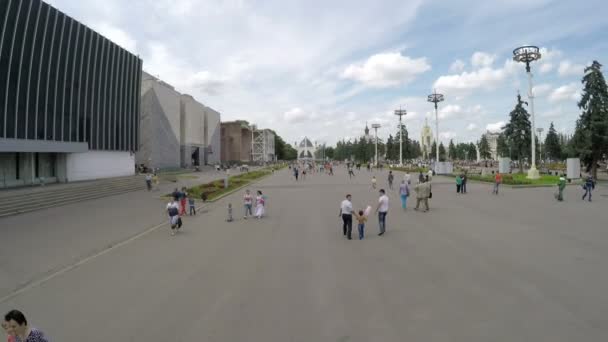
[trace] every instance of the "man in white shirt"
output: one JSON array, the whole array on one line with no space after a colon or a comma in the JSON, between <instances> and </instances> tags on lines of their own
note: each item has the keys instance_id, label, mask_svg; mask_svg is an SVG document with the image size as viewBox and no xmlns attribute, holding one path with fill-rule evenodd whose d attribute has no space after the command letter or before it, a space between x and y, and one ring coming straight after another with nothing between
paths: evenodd
<instances>
[{"instance_id":1,"label":"man in white shirt","mask_svg":"<svg viewBox=\"0 0 608 342\"><path fill-rule=\"evenodd\" d=\"M389 199L387 195L385 194L385 190L381 189L379 193L380 193L380 197L378 203L378 205L376 211L378 214L379 223L379 227L380 233L377 235L381 236L385 234L386 229L386 217L389 207Z\"/></svg>"},{"instance_id":2,"label":"man in white shirt","mask_svg":"<svg viewBox=\"0 0 608 342\"><path fill-rule=\"evenodd\" d=\"M181 221L179 215L179 206L176 200L172 199L167 205L167 215L168 213L170 225L172 230L171 235L175 235L177 229L181 228Z\"/></svg>"},{"instance_id":3,"label":"man in white shirt","mask_svg":"<svg viewBox=\"0 0 608 342\"><path fill-rule=\"evenodd\" d=\"M352 196L350 194L346 194L346 199L341 202L339 215L343 221L343 232L344 236L348 238L348 240L352 240L352 218L353 208L351 200Z\"/></svg>"}]
</instances>

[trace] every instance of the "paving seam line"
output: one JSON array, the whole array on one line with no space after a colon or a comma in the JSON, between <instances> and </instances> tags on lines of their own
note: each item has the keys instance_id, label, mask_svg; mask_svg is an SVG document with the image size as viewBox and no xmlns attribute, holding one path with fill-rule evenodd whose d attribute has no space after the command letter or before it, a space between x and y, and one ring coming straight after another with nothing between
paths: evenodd
<instances>
[{"instance_id":1,"label":"paving seam line","mask_svg":"<svg viewBox=\"0 0 608 342\"><path fill-rule=\"evenodd\" d=\"M163 222L147 229L130 237L125 240L112 244L107 248L84 258L70 265L64 267L42 278L31 282L23 287L12 292L7 295L0 298L0 303L3 303L29 290L39 286L53 279L70 271L91 261L112 251L130 243L164 226L168 225L165 219ZM273 173L262 177L254 181L234 190L224 194L219 197L196 208L198 210L202 209L239 190L245 187L259 182L272 175Z\"/></svg>"}]
</instances>

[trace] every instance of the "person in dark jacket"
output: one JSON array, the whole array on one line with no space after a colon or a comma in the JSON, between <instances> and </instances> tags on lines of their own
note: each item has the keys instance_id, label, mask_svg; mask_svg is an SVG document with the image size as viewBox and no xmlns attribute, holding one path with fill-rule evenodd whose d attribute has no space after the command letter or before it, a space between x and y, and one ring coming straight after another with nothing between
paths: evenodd
<instances>
[{"instance_id":1,"label":"person in dark jacket","mask_svg":"<svg viewBox=\"0 0 608 342\"><path fill-rule=\"evenodd\" d=\"M592 191L595 187L595 182L592 176L588 176L583 186L583 188L585 191L584 196L583 194L582 198L584 201L588 194L588 201L591 202L592 200Z\"/></svg>"}]
</instances>

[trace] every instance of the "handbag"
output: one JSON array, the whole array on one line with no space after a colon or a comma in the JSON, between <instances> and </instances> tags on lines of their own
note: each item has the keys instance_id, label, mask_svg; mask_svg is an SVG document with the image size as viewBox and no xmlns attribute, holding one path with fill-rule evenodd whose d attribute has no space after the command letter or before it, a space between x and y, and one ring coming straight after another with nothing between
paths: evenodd
<instances>
[{"instance_id":1,"label":"handbag","mask_svg":"<svg viewBox=\"0 0 608 342\"><path fill-rule=\"evenodd\" d=\"M432 198L433 197L433 193L431 192L430 191L429 198Z\"/></svg>"}]
</instances>

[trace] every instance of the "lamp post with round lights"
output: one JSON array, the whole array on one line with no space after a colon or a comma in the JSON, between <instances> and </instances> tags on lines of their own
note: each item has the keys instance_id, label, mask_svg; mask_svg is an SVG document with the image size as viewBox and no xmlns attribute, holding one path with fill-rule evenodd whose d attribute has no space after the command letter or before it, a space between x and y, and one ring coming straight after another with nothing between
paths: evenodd
<instances>
[{"instance_id":1,"label":"lamp post with round lights","mask_svg":"<svg viewBox=\"0 0 608 342\"><path fill-rule=\"evenodd\" d=\"M534 104L533 83L530 63L541 58L540 49L535 46L523 46L516 48L513 52L513 60L521 63L525 63L528 77L529 89L528 96L530 104L531 114L531 164L528 174L528 179L536 179L541 178L536 167L535 142L535 123Z\"/></svg>"},{"instance_id":2,"label":"lamp post with round lights","mask_svg":"<svg viewBox=\"0 0 608 342\"><path fill-rule=\"evenodd\" d=\"M374 128L375 132L375 162L376 168L378 165L378 139L377 130L382 126L379 124L372 124L372 128Z\"/></svg>"},{"instance_id":3,"label":"lamp post with round lights","mask_svg":"<svg viewBox=\"0 0 608 342\"><path fill-rule=\"evenodd\" d=\"M402 110L401 107L399 110L395 110L395 115L399 116L399 125L400 141L399 158L399 162L400 160L399 166L403 166L403 152L402 154L403 139L402 132L403 128L402 123L402 116L407 115L407 114L406 110Z\"/></svg>"},{"instance_id":4,"label":"lamp post with round lights","mask_svg":"<svg viewBox=\"0 0 608 342\"><path fill-rule=\"evenodd\" d=\"M445 95L436 93L436 89L433 94L429 95L427 101L433 103L434 103L435 112L436 116L436 153L435 172L439 171L438 170L439 156L439 133L438 112L438 103L444 101L444 96Z\"/></svg>"}]
</instances>

